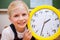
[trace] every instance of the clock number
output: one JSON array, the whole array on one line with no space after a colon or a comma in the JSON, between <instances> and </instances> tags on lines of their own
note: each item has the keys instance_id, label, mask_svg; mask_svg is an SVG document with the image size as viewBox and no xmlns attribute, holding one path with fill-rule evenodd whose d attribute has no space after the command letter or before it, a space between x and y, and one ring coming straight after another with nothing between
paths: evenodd
<instances>
[{"instance_id":1,"label":"clock number","mask_svg":"<svg viewBox=\"0 0 60 40\"><path fill-rule=\"evenodd\" d=\"M57 24L57 27L59 27L59 24Z\"/></svg>"},{"instance_id":2,"label":"clock number","mask_svg":"<svg viewBox=\"0 0 60 40\"><path fill-rule=\"evenodd\" d=\"M56 33L56 30L55 29L51 31L55 32L53 33Z\"/></svg>"},{"instance_id":3,"label":"clock number","mask_svg":"<svg viewBox=\"0 0 60 40\"><path fill-rule=\"evenodd\" d=\"M36 30L36 34L38 31L40 30Z\"/></svg>"},{"instance_id":4,"label":"clock number","mask_svg":"<svg viewBox=\"0 0 60 40\"><path fill-rule=\"evenodd\" d=\"M33 19L30 21L35 22L35 20Z\"/></svg>"},{"instance_id":5,"label":"clock number","mask_svg":"<svg viewBox=\"0 0 60 40\"><path fill-rule=\"evenodd\" d=\"M33 28L35 28L35 25L32 25Z\"/></svg>"},{"instance_id":6,"label":"clock number","mask_svg":"<svg viewBox=\"0 0 60 40\"><path fill-rule=\"evenodd\" d=\"M34 16L37 17L39 15L35 13Z\"/></svg>"},{"instance_id":7,"label":"clock number","mask_svg":"<svg viewBox=\"0 0 60 40\"><path fill-rule=\"evenodd\" d=\"M50 35L47 31L47 35L50 36Z\"/></svg>"},{"instance_id":8,"label":"clock number","mask_svg":"<svg viewBox=\"0 0 60 40\"><path fill-rule=\"evenodd\" d=\"M58 18L54 19L57 20L58 20Z\"/></svg>"},{"instance_id":9,"label":"clock number","mask_svg":"<svg viewBox=\"0 0 60 40\"><path fill-rule=\"evenodd\" d=\"M46 11L46 13L50 11L46 10L45 13Z\"/></svg>"}]
</instances>

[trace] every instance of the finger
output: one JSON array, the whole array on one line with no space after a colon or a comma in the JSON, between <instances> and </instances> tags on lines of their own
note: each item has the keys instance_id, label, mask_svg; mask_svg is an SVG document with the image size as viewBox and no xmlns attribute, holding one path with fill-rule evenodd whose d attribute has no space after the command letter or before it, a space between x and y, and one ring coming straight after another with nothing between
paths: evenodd
<instances>
[{"instance_id":1,"label":"finger","mask_svg":"<svg viewBox=\"0 0 60 40\"><path fill-rule=\"evenodd\" d=\"M31 39L32 37L32 35L30 35L29 34L28 39Z\"/></svg>"},{"instance_id":2,"label":"finger","mask_svg":"<svg viewBox=\"0 0 60 40\"><path fill-rule=\"evenodd\" d=\"M31 35L31 31L30 32L29 30L28 35Z\"/></svg>"},{"instance_id":3,"label":"finger","mask_svg":"<svg viewBox=\"0 0 60 40\"><path fill-rule=\"evenodd\" d=\"M27 32L26 30L24 35L29 36L31 36L31 31L27 30Z\"/></svg>"},{"instance_id":4,"label":"finger","mask_svg":"<svg viewBox=\"0 0 60 40\"><path fill-rule=\"evenodd\" d=\"M31 31L28 31L27 35L30 40L32 37Z\"/></svg>"},{"instance_id":5,"label":"finger","mask_svg":"<svg viewBox=\"0 0 60 40\"><path fill-rule=\"evenodd\" d=\"M29 30L27 30L24 32L24 36L28 36L29 32L28 34Z\"/></svg>"},{"instance_id":6,"label":"finger","mask_svg":"<svg viewBox=\"0 0 60 40\"><path fill-rule=\"evenodd\" d=\"M25 33L30 33L30 30L27 30L23 33L27 34Z\"/></svg>"}]
</instances>

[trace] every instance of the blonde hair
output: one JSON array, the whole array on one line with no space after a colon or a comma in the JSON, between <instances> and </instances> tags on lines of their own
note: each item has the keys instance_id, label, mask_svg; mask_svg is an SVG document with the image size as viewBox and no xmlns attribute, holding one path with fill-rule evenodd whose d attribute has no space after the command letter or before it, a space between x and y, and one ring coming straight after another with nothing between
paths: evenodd
<instances>
[{"instance_id":1,"label":"blonde hair","mask_svg":"<svg viewBox=\"0 0 60 40\"><path fill-rule=\"evenodd\" d=\"M29 13L28 8L28 6L22 1L12 1L8 7L8 15L10 16L11 15L11 11L17 6L23 4L25 8L26 8L28 13Z\"/></svg>"}]
</instances>

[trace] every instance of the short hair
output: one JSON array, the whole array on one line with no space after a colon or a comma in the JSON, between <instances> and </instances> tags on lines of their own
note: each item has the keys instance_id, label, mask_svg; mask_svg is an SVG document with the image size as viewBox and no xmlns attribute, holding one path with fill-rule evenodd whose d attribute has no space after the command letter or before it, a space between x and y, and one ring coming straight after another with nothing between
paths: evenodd
<instances>
[{"instance_id":1,"label":"short hair","mask_svg":"<svg viewBox=\"0 0 60 40\"><path fill-rule=\"evenodd\" d=\"M14 8L19 5L23 4L25 8L26 8L28 13L29 13L28 8L28 6L24 3L26 2L20 1L13 1L9 4L8 9L8 14L10 17L11 13L11 12L13 9Z\"/></svg>"}]
</instances>

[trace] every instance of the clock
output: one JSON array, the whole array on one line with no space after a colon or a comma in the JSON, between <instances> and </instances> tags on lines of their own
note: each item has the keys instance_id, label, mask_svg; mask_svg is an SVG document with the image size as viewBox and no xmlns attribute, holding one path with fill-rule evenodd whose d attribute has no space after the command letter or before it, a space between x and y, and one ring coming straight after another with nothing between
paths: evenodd
<instances>
[{"instance_id":1,"label":"clock","mask_svg":"<svg viewBox=\"0 0 60 40\"><path fill-rule=\"evenodd\" d=\"M28 23L28 29L31 30L32 35L37 39L40 40L53 40L57 38L60 34L60 14L59 10L52 6L46 5L41 5L43 6L39 6L32 10L30 14L30 17Z\"/></svg>"}]
</instances>

